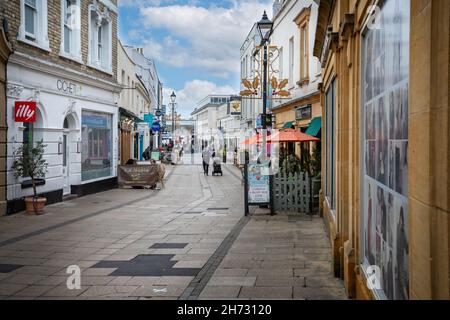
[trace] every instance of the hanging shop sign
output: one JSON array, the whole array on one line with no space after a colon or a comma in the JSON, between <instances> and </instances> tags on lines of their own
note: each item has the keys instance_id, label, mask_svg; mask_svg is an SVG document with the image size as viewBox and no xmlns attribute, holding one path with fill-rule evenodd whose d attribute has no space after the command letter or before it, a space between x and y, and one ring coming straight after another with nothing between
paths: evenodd
<instances>
[{"instance_id":1,"label":"hanging shop sign","mask_svg":"<svg viewBox=\"0 0 450 320\"><path fill-rule=\"evenodd\" d=\"M230 114L233 115L240 115L241 113L241 97L237 96L238 97L235 97L234 96L230 98Z\"/></svg>"},{"instance_id":2,"label":"hanging shop sign","mask_svg":"<svg viewBox=\"0 0 450 320\"><path fill-rule=\"evenodd\" d=\"M14 114L15 122L21 122L32 123L36 122L36 102L32 101L16 101L15 103Z\"/></svg>"},{"instance_id":3,"label":"hanging shop sign","mask_svg":"<svg viewBox=\"0 0 450 320\"><path fill-rule=\"evenodd\" d=\"M153 124L153 118L154 118L153 114L147 113L149 114L144 114L144 123L145 121L148 125L148 128L151 128Z\"/></svg>"}]
</instances>

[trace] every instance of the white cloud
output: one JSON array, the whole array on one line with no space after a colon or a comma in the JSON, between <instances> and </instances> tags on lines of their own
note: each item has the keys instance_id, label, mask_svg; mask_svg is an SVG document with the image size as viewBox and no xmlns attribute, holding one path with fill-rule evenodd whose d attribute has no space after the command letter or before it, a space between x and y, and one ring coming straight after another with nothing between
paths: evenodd
<instances>
[{"instance_id":1,"label":"white cloud","mask_svg":"<svg viewBox=\"0 0 450 320\"><path fill-rule=\"evenodd\" d=\"M182 114L185 117L191 116L190 115L197 103L208 95L215 94L237 94L238 91L230 86L219 86L214 83L209 81L199 80L193 80L186 83L183 89L177 91L171 88L163 88L164 99L164 103L169 108L170 96L174 90L176 95L177 108L177 112ZM169 109L166 111L170 112Z\"/></svg>"},{"instance_id":2,"label":"white cloud","mask_svg":"<svg viewBox=\"0 0 450 320\"><path fill-rule=\"evenodd\" d=\"M254 22L260 19L263 11L271 8L271 0L260 1L254 0L244 0L242 1L229 1L234 4L229 8L218 7L214 5L208 8L192 5L171 5L161 7L157 5L140 7L143 27L149 30L154 30L159 28L167 30L170 36L166 37L162 43L157 43L152 37L142 40L148 55L161 63L177 67L198 67L206 69L211 75L229 79L231 73L238 73L240 65L239 58L241 45L251 28ZM172 0L146 0L147 4L151 2L161 4Z\"/></svg>"}]
</instances>

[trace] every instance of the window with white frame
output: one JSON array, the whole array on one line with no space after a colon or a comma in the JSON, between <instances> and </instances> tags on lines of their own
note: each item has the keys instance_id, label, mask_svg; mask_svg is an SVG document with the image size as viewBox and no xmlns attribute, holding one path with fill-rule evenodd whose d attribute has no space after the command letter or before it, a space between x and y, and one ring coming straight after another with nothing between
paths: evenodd
<instances>
[{"instance_id":1,"label":"window with white frame","mask_svg":"<svg viewBox=\"0 0 450 320\"><path fill-rule=\"evenodd\" d=\"M63 56L74 59L81 60L81 50L80 41L81 37L80 30L81 23L80 6L80 0L61 0L61 47L60 54Z\"/></svg>"},{"instance_id":2,"label":"window with white frame","mask_svg":"<svg viewBox=\"0 0 450 320\"><path fill-rule=\"evenodd\" d=\"M289 41L289 79L289 83L292 87L293 84L293 80L294 64L294 38L291 38Z\"/></svg>"},{"instance_id":3,"label":"window with white frame","mask_svg":"<svg viewBox=\"0 0 450 320\"><path fill-rule=\"evenodd\" d=\"M279 76L280 80L283 79L283 47L280 47L279 52Z\"/></svg>"},{"instance_id":4,"label":"window with white frame","mask_svg":"<svg viewBox=\"0 0 450 320\"><path fill-rule=\"evenodd\" d=\"M49 45L48 34L47 0L20 0L21 6L21 23L18 35L18 40L41 48L47 51L50 51Z\"/></svg>"},{"instance_id":5,"label":"window with white frame","mask_svg":"<svg viewBox=\"0 0 450 320\"><path fill-rule=\"evenodd\" d=\"M36 39L37 24L38 12L36 4L37 0L25 0L25 35L26 39L35 41Z\"/></svg>"},{"instance_id":6,"label":"window with white frame","mask_svg":"<svg viewBox=\"0 0 450 320\"><path fill-rule=\"evenodd\" d=\"M90 39L89 44L89 66L100 69L107 72L112 72L112 28L110 16L107 10L101 11L94 5L90 5L89 34Z\"/></svg>"}]
</instances>

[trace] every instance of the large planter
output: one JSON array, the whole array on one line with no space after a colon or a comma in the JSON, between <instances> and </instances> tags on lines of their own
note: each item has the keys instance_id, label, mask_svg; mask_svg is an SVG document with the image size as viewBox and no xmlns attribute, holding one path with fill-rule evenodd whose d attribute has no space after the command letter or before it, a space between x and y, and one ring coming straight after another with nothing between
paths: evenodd
<instances>
[{"instance_id":1,"label":"large planter","mask_svg":"<svg viewBox=\"0 0 450 320\"><path fill-rule=\"evenodd\" d=\"M47 199L43 197L34 198L32 197L26 197L25 199L26 209L26 213L32 215L38 214L42 214L44 211L44 207L46 203Z\"/></svg>"}]
</instances>

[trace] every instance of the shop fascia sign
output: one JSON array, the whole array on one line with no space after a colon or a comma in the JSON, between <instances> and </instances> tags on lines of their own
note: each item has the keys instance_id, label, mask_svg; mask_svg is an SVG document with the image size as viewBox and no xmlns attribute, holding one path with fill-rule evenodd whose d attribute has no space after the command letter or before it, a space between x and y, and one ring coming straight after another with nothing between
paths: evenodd
<instances>
[{"instance_id":1,"label":"shop fascia sign","mask_svg":"<svg viewBox=\"0 0 450 320\"><path fill-rule=\"evenodd\" d=\"M36 122L36 102L32 101L16 101L15 103L14 112L14 116L15 122L32 123Z\"/></svg>"},{"instance_id":2,"label":"shop fascia sign","mask_svg":"<svg viewBox=\"0 0 450 320\"><path fill-rule=\"evenodd\" d=\"M296 120L304 120L311 119L312 115L312 106L313 105L309 104L298 108L295 110Z\"/></svg>"},{"instance_id":3,"label":"shop fascia sign","mask_svg":"<svg viewBox=\"0 0 450 320\"><path fill-rule=\"evenodd\" d=\"M61 79L57 79L56 83L56 87L58 91L66 94L73 95L81 95L82 87L81 85L76 84L72 82Z\"/></svg>"}]
</instances>

